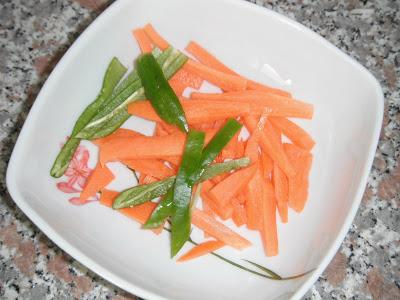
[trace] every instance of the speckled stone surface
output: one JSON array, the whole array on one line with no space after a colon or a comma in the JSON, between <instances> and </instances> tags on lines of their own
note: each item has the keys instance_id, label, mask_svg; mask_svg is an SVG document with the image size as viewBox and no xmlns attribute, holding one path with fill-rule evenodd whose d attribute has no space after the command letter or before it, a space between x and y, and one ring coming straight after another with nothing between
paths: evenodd
<instances>
[{"instance_id":1,"label":"speckled stone surface","mask_svg":"<svg viewBox=\"0 0 400 300\"><path fill-rule=\"evenodd\" d=\"M81 32L112 1L102 0L0 0L0 217L0 299L136 299L93 273L64 253L39 231L16 206L8 194L5 184L6 167L18 133L41 86L54 65ZM363 1L356 0L342 1L258 1L252 1L296 20L320 34L368 68L381 83L385 96L385 116L379 145L373 167L360 209L342 246L332 262L319 280L303 299L400 299L400 263L399 259L400 239L400 164L398 160L400 148L400 85L399 81L400 63L400 2L387 0Z\"/></svg>"}]
</instances>

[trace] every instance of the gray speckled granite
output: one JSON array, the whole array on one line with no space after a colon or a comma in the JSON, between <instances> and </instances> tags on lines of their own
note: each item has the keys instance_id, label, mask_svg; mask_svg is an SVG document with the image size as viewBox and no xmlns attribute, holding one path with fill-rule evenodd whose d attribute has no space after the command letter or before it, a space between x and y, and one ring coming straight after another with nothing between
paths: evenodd
<instances>
[{"instance_id":1,"label":"gray speckled granite","mask_svg":"<svg viewBox=\"0 0 400 300\"><path fill-rule=\"evenodd\" d=\"M400 50L400 1L361 1L357 0L341 1L257 1L253 2L293 18L320 34L372 71L383 87L385 98L385 117L378 150L363 201L351 229L338 253L323 275L307 294L304 299L400 299L400 270L399 263L400 235L400 165L398 161L400 146L400 99L399 92ZM0 6L0 196L0 299L136 299L94 274L60 250L39 231L14 204L7 192L4 178L8 160L19 131L39 89L54 65L79 34L110 1L104 0L36 0L1 0Z\"/></svg>"}]
</instances>

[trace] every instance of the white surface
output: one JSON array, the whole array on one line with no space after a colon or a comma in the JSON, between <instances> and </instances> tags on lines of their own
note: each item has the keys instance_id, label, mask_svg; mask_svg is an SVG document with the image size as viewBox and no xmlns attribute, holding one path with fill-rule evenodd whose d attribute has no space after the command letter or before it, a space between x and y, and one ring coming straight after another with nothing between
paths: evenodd
<instances>
[{"instance_id":1,"label":"white surface","mask_svg":"<svg viewBox=\"0 0 400 300\"><path fill-rule=\"evenodd\" d=\"M382 119L383 99L381 90L377 82L368 71L323 39L304 27L284 17L260 7L242 1L230 0L135 0L120 0L113 4L82 34L59 63L43 87L26 121L11 158L7 174L7 185L14 200L29 218L53 241L72 256L106 279L134 294L149 299L288 299L299 299L318 277L334 255L349 227L360 202L377 144ZM275 282L256 277L209 256L184 264L178 264L169 259L169 239L167 233L157 237L147 231L139 230L137 224L115 212L95 203L82 207L75 207L68 203L67 196L56 189L55 182L48 174L63 138L69 133L80 112L97 94L106 67L112 56L117 56L129 67L139 51L131 37L130 30L150 22L173 44L182 49L190 39L196 40L237 71L253 79L277 86L281 84L298 98L315 104L315 118L311 121L299 121L312 135L318 143L313 152L315 157L311 177L310 198L303 213L299 215L290 212L288 225L279 224L280 252L279 257L265 258L257 233L238 230L256 243L254 248L244 251L226 250L221 253L234 259L247 258L269 267L283 275L292 275L317 267L313 275L292 281Z\"/></svg>"}]
</instances>

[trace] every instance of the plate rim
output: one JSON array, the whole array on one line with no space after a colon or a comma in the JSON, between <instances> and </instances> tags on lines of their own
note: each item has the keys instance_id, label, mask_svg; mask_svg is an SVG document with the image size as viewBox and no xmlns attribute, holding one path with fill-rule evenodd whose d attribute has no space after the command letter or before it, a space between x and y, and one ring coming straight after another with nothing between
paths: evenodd
<instances>
[{"instance_id":1,"label":"plate rim","mask_svg":"<svg viewBox=\"0 0 400 300\"><path fill-rule=\"evenodd\" d=\"M168 299L156 293L150 291L124 279L113 272L108 270L100 265L64 239L61 235L55 232L49 224L27 204L24 198L21 194L15 181L18 175L16 171L16 162L27 135L27 129L34 120L45 99L44 95L48 87L63 70L69 58L85 38L96 28L96 24L103 21L109 15L118 11L119 7L126 4L131 0L117 0L105 9L79 36L68 49L45 81L23 125L13 149L7 168L6 179L6 185L12 199L27 217L53 242L64 251L94 272L113 284L135 295L149 299ZM376 104L377 108L375 126L371 137L372 141L367 150L368 155L363 165L364 170L350 208L339 232L326 253L311 274L296 290L289 299L300 299L311 287L317 280L335 255L342 243L354 219L362 198L372 166L379 139L383 119L384 105L384 98L381 86L375 77L361 64L324 38L312 30L292 19L260 5L242 0L218 0L233 5L239 5L263 14L267 17L271 17L299 30L304 34L317 41L338 55L366 75L376 93Z\"/></svg>"}]
</instances>

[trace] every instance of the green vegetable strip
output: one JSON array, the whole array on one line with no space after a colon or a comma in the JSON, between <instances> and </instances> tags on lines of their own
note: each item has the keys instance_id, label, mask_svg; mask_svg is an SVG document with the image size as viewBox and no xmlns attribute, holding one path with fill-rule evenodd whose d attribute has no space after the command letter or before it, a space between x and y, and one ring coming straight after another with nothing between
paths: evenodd
<instances>
[{"instance_id":1,"label":"green vegetable strip","mask_svg":"<svg viewBox=\"0 0 400 300\"><path fill-rule=\"evenodd\" d=\"M190 204L192 193L192 189L196 179L200 165L205 136L204 132L190 130L188 134L186 143L180 167L177 176L175 180L173 196L173 212L171 220L171 257L175 256L190 236L191 218Z\"/></svg>"},{"instance_id":2,"label":"green vegetable strip","mask_svg":"<svg viewBox=\"0 0 400 300\"><path fill-rule=\"evenodd\" d=\"M109 123L105 124L96 131L91 137L91 139L95 139L99 138L104 137L112 133L116 130L121 127L130 116L130 114L125 110L121 110L118 114L114 115L108 122Z\"/></svg>"},{"instance_id":3,"label":"green vegetable strip","mask_svg":"<svg viewBox=\"0 0 400 300\"><path fill-rule=\"evenodd\" d=\"M162 120L170 124L175 125L183 131L187 132L189 127L182 107L177 96L176 95L166 79L162 70L155 59L152 54L143 54L137 59L136 68L142 84L144 88L146 97L149 99L153 107Z\"/></svg>"},{"instance_id":4,"label":"green vegetable strip","mask_svg":"<svg viewBox=\"0 0 400 300\"><path fill-rule=\"evenodd\" d=\"M116 198L113 204L113 208L117 209L135 206L159 197L162 196L172 187L176 177L174 175L163 180L148 184L135 186L124 191ZM246 158L242 158L221 163L212 164L207 167L201 176L198 182L202 182L216 176L230 171L248 166L250 159Z\"/></svg>"},{"instance_id":5,"label":"green vegetable strip","mask_svg":"<svg viewBox=\"0 0 400 300\"><path fill-rule=\"evenodd\" d=\"M156 208L152 213L150 217L143 226L143 228L148 229L156 228L163 224L165 220L173 214L173 193L174 189L171 187L168 191L167 193L159 203Z\"/></svg>"},{"instance_id":6,"label":"green vegetable strip","mask_svg":"<svg viewBox=\"0 0 400 300\"><path fill-rule=\"evenodd\" d=\"M121 64L117 58L113 58L107 68L103 81L102 87L96 99L89 105L85 109L76 122L73 129L70 139L66 142L56 158L50 171L50 175L57 178L62 176L67 168L74 154L76 149L79 145L81 139L76 138L76 134L87 125L103 104L111 94L114 88L125 73L127 69Z\"/></svg>"},{"instance_id":7,"label":"green vegetable strip","mask_svg":"<svg viewBox=\"0 0 400 300\"><path fill-rule=\"evenodd\" d=\"M111 100L107 104L91 121L79 134L79 137L87 139L92 139L96 136L97 138L96 132L100 130L108 132L112 129L104 130L110 123L112 124L119 123L112 119L121 114L121 111L125 111L128 104L140 99L144 99L144 90L141 86L140 79L132 80L135 78L132 74L130 84L122 83L117 88L121 89L120 93L113 96ZM168 78L174 74L186 62L187 57L178 51L171 47L160 54L156 59L158 63L162 68ZM135 75L137 73L133 71Z\"/></svg>"}]
</instances>

